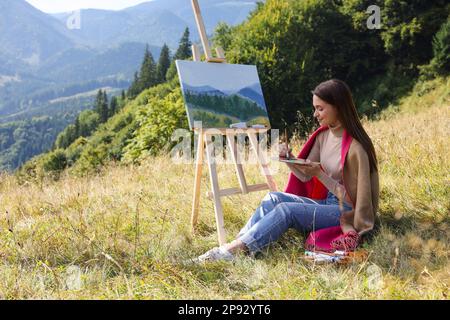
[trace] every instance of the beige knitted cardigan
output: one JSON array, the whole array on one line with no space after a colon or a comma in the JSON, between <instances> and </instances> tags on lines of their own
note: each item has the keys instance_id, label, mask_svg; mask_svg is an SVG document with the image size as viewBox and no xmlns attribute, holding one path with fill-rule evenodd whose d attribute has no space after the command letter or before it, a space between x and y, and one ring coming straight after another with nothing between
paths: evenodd
<instances>
[{"instance_id":1,"label":"beige knitted cardigan","mask_svg":"<svg viewBox=\"0 0 450 320\"><path fill-rule=\"evenodd\" d=\"M358 141L353 139L344 129L342 147L342 154L345 155L343 168L342 172L343 184L346 190L347 195L350 199L353 205L352 211L343 212L341 216L341 225L343 233L354 230L362 235L373 229L378 208L379 200L379 178L378 171L370 172L369 158L366 151ZM302 181L291 172L285 191L294 194L314 198L314 195L320 194L319 199L326 197L327 189L316 177L306 182ZM319 133L329 129L326 125L315 131L305 144L298 156L300 158L306 159Z\"/></svg>"}]
</instances>

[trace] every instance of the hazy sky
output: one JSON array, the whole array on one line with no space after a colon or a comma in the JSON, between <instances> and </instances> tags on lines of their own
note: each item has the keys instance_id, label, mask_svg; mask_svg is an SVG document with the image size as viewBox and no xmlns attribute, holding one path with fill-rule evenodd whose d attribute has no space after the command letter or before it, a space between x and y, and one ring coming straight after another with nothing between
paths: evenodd
<instances>
[{"instance_id":1,"label":"hazy sky","mask_svg":"<svg viewBox=\"0 0 450 320\"><path fill-rule=\"evenodd\" d=\"M52 13L72 11L79 9L93 8L100 9L118 10L145 2L151 1L153 0L25 0L29 3L40 10L48 13Z\"/></svg>"}]
</instances>

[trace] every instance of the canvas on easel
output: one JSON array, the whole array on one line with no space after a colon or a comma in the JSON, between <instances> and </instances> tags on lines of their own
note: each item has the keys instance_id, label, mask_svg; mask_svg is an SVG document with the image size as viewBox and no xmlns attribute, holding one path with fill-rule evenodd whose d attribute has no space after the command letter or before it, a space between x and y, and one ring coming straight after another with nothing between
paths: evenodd
<instances>
[{"instance_id":1,"label":"canvas on easel","mask_svg":"<svg viewBox=\"0 0 450 320\"><path fill-rule=\"evenodd\" d=\"M212 190L209 195L214 202L214 207L219 245L226 244L226 236L221 198L239 194L265 190L277 191L277 187L270 171L266 157L260 150L257 135L270 130L270 124L258 75L255 66L237 65L227 64L225 59L224 52L221 48L216 48L217 57L213 57L209 44L199 6L198 0L191 0L197 25L205 54L206 62L200 62L200 51L197 45L192 45L193 62L176 60L176 63L189 119L190 127L198 137L195 168L194 190L191 219L192 230L194 231L198 220L200 197L201 178L205 151ZM220 189L217 172L213 137L218 135L226 136L228 146L236 171L239 184L239 188ZM253 185L247 184L242 164L238 159L238 149L235 140L237 136L243 134L248 136L251 147L259 164L266 182ZM201 127L195 124L201 122Z\"/></svg>"},{"instance_id":2,"label":"canvas on easel","mask_svg":"<svg viewBox=\"0 0 450 320\"><path fill-rule=\"evenodd\" d=\"M191 61L176 61L181 87L187 110L190 128L194 129L196 122L201 122L203 128L228 128L240 125L241 128L256 126L270 129L270 123L264 98L256 66L224 63L207 63Z\"/></svg>"}]
</instances>

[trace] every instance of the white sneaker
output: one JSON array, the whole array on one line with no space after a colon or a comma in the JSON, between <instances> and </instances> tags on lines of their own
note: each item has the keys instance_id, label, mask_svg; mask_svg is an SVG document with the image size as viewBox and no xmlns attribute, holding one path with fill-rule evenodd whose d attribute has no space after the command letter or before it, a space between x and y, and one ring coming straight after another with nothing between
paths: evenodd
<instances>
[{"instance_id":1,"label":"white sneaker","mask_svg":"<svg viewBox=\"0 0 450 320\"><path fill-rule=\"evenodd\" d=\"M233 261L235 257L235 256L223 247L216 247L212 249L211 249L204 254L198 257L197 260L199 262L203 262L224 261Z\"/></svg>"}]
</instances>

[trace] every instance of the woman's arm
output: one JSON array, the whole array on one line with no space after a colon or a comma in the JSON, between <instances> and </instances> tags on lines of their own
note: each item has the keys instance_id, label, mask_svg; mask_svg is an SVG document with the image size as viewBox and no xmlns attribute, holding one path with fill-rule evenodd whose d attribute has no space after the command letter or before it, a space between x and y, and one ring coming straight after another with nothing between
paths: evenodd
<instances>
[{"instance_id":1,"label":"woman's arm","mask_svg":"<svg viewBox=\"0 0 450 320\"><path fill-rule=\"evenodd\" d=\"M312 179L312 176L307 174L302 169L302 167L291 163L286 163L289 168L294 175L302 182L306 182ZM319 139L316 139L316 140L307 158L309 160L312 162L319 162L320 160L320 144Z\"/></svg>"},{"instance_id":2,"label":"woman's arm","mask_svg":"<svg viewBox=\"0 0 450 320\"><path fill-rule=\"evenodd\" d=\"M311 180L312 176L308 175L300 170L302 169L300 168L294 164L290 163L286 163L290 170L300 181L305 182Z\"/></svg>"}]
</instances>

